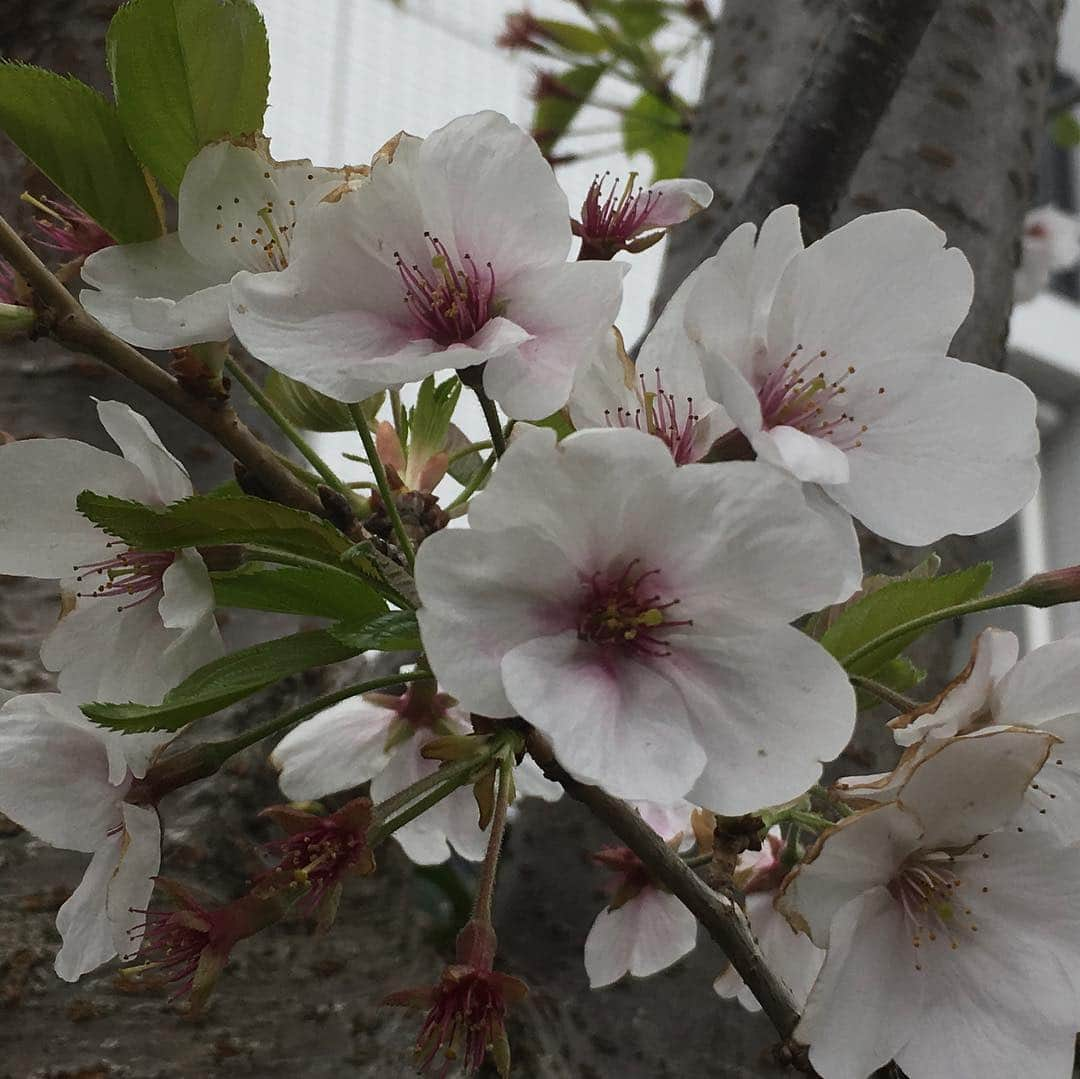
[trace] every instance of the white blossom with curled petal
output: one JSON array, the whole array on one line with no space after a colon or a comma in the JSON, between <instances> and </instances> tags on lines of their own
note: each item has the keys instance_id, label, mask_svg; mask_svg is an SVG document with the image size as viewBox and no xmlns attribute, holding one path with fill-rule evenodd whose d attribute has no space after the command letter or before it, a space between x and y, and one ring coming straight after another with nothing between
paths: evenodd
<instances>
[{"instance_id":1,"label":"white blossom with curled petal","mask_svg":"<svg viewBox=\"0 0 1080 1079\"><path fill-rule=\"evenodd\" d=\"M677 466L661 440L633 430L595 429L572 434L557 445L553 431L533 428L514 440L484 492L469 502L469 529L446 530L428 538L417 555L418 618L425 650L438 680L471 711L493 717L522 716L548 736L561 763L575 776L625 798L669 801L683 797L722 814L739 814L789 800L806 790L849 739L854 719L853 695L841 668L821 647L787 623L831 601L852 568L821 518L807 507L799 485L778 470L757 463Z\"/></svg>"},{"instance_id":2,"label":"white blossom with curled petal","mask_svg":"<svg viewBox=\"0 0 1080 1079\"><path fill-rule=\"evenodd\" d=\"M1014 276L1014 303L1018 304L1030 301L1048 286L1051 274L1072 268L1080 261L1080 223L1075 214L1066 214L1050 204L1030 210L1025 217L1021 241L1021 259Z\"/></svg>"},{"instance_id":3,"label":"white blossom with curled petal","mask_svg":"<svg viewBox=\"0 0 1080 1079\"><path fill-rule=\"evenodd\" d=\"M339 400L354 401L450 367L459 369L484 364L483 386L511 417L539 420L564 406L570 394L576 371L610 329L619 308L625 263L566 261L572 239L567 199L532 138L497 112L484 112L456 119L424 139L403 134L375 158L369 179L312 212L291 253L289 268L277 275L241 274L233 283L232 323L239 338L250 351L272 367Z\"/></svg>"},{"instance_id":4,"label":"white blossom with curled petal","mask_svg":"<svg viewBox=\"0 0 1080 1079\"><path fill-rule=\"evenodd\" d=\"M165 349L230 339L232 331L229 319L229 283L238 272L265 273L286 267L294 233L311 207L345 181L350 171L319 168L306 161L273 161L262 139L254 148L225 141L205 146L188 164L178 192L178 231L150 241L109 247L87 257L80 272L88 287L79 296L85 308L117 336L140 348Z\"/></svg>"},{"instance_id":5,"label":"white blossom with curled petal","mask_svg":"<svg viewBox=\"0 0 1080 1079\"><path fill-rule=\"evenodd\" d=\"M788 986L797 1006L801 1010L824 960L824 952L805 934L795 929L774 906L780 886L789 869L782 859L783 842L779 827L774 827L768 834L760 851L748 851L741 855L735 880L745 895L745 909L752 932L768 968ZM723 998L736 1000L748 1012L759 1012L762 1007L731 964L713 982L714 991Z\"/></svg>"},{"instance_id":6,"label":"white blossom with curled petal","mask_svg":"<svg viewBox=\"0 0 1080 1079\"><path fill-rule=\"evenodd\" d=\"M315 799L371 781L370 797L377 804L436 771L440 762L423 757L422 750L434 737L471 733L470 716L445 694L418 696L413 683L401 697L373 693L337 703L294 729L279 742L270 759L278 769L281 789L292 801ZM478 861L484 856L488 833L478 828L478 809L470 786L461 787L420 816L392 833L412 861L425 866L444 862L453 850L466 859ZM561 797L561 787L545 779L531 758L525 758L513 774L518 797L535 796L551 802Z\"/></svg>"},{"instance_id":7,"label":"white blossom with curled petal","mask_svg":"<svg viewBox=\"0 0 1080 1079\"><path fill-rule=\"evenodd\" d=\"M722 459L756 456L811 484L877 534L906 544L923 545L950 533L975 534L1001 523L1028 502L1038 483L1035 397L1022 383L1008 375L948 357L946 350L970 306L974 279L962 252L945 248L943 232L914 210L895 210L860 217L804 249L796 206L774 210L759 231L744 223L688 278L684 322L688 334L698 347L708 395L724 407L735 426L716 448Z\"/></svg>"},{"instance_id":8,"label":"white blossom with curled petal","mask_svg":"<svg viewBox=\"0 0 1080 1079\"><path fill-rule=\"evenodd\" d=\"M596 989L612 984L627 974L637 977L647 977L667 968L692 951L696 944L697 920L681 901L668 891L653 884L640 860L628 848L605 848L592 856L597 862L619 875L611 883L614 894L611 903L598 914L587 936L584 948L584 960L591 988ZM665 804L640 801L633 804L643 818L668 844L681 849L691 837L690 819L695 807L686 801Z\"/></svg>"},{"instance_id":9,"label":"white blossom with curled petal","mask_svg":"<svg viewBox=\"0 0 1080 1079\"><path fill-rule=\"evenodd\" d=\"M1080 912L1074 900L1080 886L1080 859L1075 845L1063 845L1051 831L1014 826L1013 821L1032 778L1056 749L1054 736L1033 729L996 728L940 742L910 773L893 800L856 813L826 831L784 885L778 907L828 952L794 1037L809 1046L810 1063L827 1079L862 1079L892 1058L910 1079L936 1079L943 1074L982 1079L1012 1079L1025 1074L1064 1079L1071 1075L1080 998Z\"/></svg>"},{"instance_id":10,"label":"white blossom with curled petal","mask_svg":"<svg viewBox=\"0 0 1080 1079\"><path fill-rule=\"evenodd\" d=\"M56 925L64 942L54 964L58 976L71 982L118 955L127 956L138 950L142 926L160 863L160 825L156 810L126 801L135 778L124 755L131 749L133 761L145 760L147 740L168 741L172 734L129 736L106 731L91 724L70 699L58 694L29 694L10 697L0 708L0 811L49 845L93 854L79 886L58 911Z\"/></svg>"},{"instance_id":11,"label":"white blossom with curled petal","mask_svg":"<svg viewBox=\"0 0 1080 1079\"><path fill-rule=\"evenodd\" d=\"M119 401L98 401L98 417L122 455L108 453L77 441L56 438L16 441L0 448L0 573L61 581L65 612L42 646L42 660L47 668L58 672L61 691L81 702L98 700L154 704L195 669L222 655L223 647L214 616L213 589L204 563L197 551L141 552L114 540L77 511L76 498L83 489L158 506L192 495L192 486L184 467L167 451L146 419ZM146 762L133 762L133 768L142 776Z\"/></svg>"}]
</instances>

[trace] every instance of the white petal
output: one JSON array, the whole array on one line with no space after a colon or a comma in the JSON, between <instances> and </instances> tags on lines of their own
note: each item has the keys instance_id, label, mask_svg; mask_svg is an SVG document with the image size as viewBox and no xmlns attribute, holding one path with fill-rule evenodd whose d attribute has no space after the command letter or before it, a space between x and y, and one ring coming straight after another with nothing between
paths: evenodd
<instances>
[{"instance_id":1,"label":"white petal","mask_svg":"<svg viewBox=\"0 0 1080 1079\"><path fill-rule=\"evenodd\" d=\"M501 661L507 697L517 713L548 736L561 764L579 780L600 785L618 797L670 801L686 793L705 765L705 755L692 734L685 707L670 682L647 666L630 658L606 656L601 646L579 640L575 629L561 634L527 641L510 650Z\"/></svg>"},{"instance_id":2,"label":"white petal","mask_svg":"<svg viewBox=\"0 0 1080 1079\"><path fill-rule=\"evenodd\" d=\"M471 786L464 786L453 792L440 806L444 811L447 838L458 855L470 861L478 862L482 860L485 854L490 830L481 831L479 827L479 809Z\"/></svg>"},{"instance_id":3,"label":"white petal","mask_svg":"<svg viewBox=\"0 0 1080 1079\"><path fill-rule=\"evenodd\" d=\"M780 282L769 319L768 341L771 358L787 356L799 343L811 354L824 348L843 365L869 365L878 360L911 355L945 356L954 334L967 313L973 293L973 275L965 256L956 248L945 249L945 234L925 217L912 210L902 209L861 216L821 239L793 259Z\"/></svg>"},{"instance_id":4,"label":"white petal","mask_svg":"<svg viewBox=\"0 0 1080 1079\"><path fill-rule=\"evenodd\" d=\"M850 470L847 454L827 440L815 437L793 427L781 425L752 435L751 442L758 456L769 463L785 469L798 479L804 482L827 484L844 484L849 480Z\"/></svg>"},{"instance_id":5,"label":"white petal","mask_svg":"<svg viewBox=\"0 0 1080 1079\"><path fill-rule=\"evenodd\" d=\"M541 419L566 405L578 371L590 359L618 315L626 263L588 261L533 268L521 273L505 286L506 316L530 334L531 339L494 361L484 371L484 388L511 418Z\"/></svg>"},{"instance_id":6,"label":"white petal","mask_svg":"<svg viewBox=\"0 0 1080 1079\"><path fill-rule=\"evenodd\" d=\"M563 789L561 785L547 779L539 767L530 757L526 756L514 771L515 790L518 798L537 797L547 802L556 802L562 797Z\"/></svg>"},{"instance_id":7,"label":"white petal","mask_svg":"<svg viewBox=\"0 0 1080 1079\"><path fill-rule=\"evenodd\" d=\"M448 811L446 799L392 834L412 862L421 865L436 865L448 860L451 852L447 840ZM422 739L413 737L395 747L384 768L372 779L370 795L373 801L378 804L436 770L439 762L421 757Z\"/></svg>"},{"instance_id":8,"label":"white petal","mask_svg":"<svg viewBox=\"0 0 1080 1079\"><path fill-rule=\"evenodd\" d=\"M639 200L651 197L652 203L646 216L634 234L639 234L654 228L667 228L685 221L708 207L714 198L712 188L703 181L691 178L679 178L655 182L639 196Z\"/></svg>"},{"instance_id":9,"label":"white petal","mask_svg":"<svg viewBox=\"0 0 1080 1079\"><path fill-rule=\"evenodd\" d=\"M571 420L576 429L609 426L608 413L612 424L617 424L619 408L627 410L631 416L640 405L634 382L635 378L632 361L625 357L617 333L612 331L601 338L597 347L579 368L567 407Z\"/></svg>"},{"instance_id":10,"label":"white petal","mask_svg":"<svg viewBox=\"0 0 1080 1079\"><path fill-rule=\"evenodd\" d=\"M1027 655L1002 677L994 690L992 710L996 723L1041 726L1050 721L1080 714L1080 638L1066 638L1044 645Z\"/></svg>"},{"instance_id":11,"label":"white petal","mask_svg":"<svg viewBox=\"0 0 1080 1079\"><path fill-rule=\"evenodd\" d=\"M785 880L777 905L792 922L804 927L819 948L831 945L830 926L839 911L857 897L892 880L905 857L918 846L922 830L920 822L897 803L893 802L861 811L844 819L821 835L794 874Z\"/></svg>"},{"instance_id":12,"label":"white petal","mask_svg":"<svg viewBox=\"0 0 1080 1079\"><path fill-rule=\"evenodd\" d=\"M1018 810L1027 787L1052 750L1050 737L1039 730L992 729L947 741L932 750L919 762L898 794L899 801L923 822L925 829L923 843L930 849L963 845L1002 826Z\"/></svg>"},{"instance_id":13,"label":"white petal","mask_svg":"<svg viewBox=\"0 0 1080 1079\"><path fill-rule=\"evenodd\" d=\"M99 847L107 833L119 823L119 805L125 790L110 783L105 741L69 701L56 694L32 694L15 697L4 705L0 715L0 811L52 846L89 852Z\"/></svg>"},{"instance_id":14,"label":"white petal","mask_svg":"<svg viewBox=\"0 0 1080 1079\"><path fill-rule=\"evenodd\" d=\"M481 262L491 261L501 274L525 264L538 265L564 261L571 245L570 214L566 197L532 137L499 113L487 111L455 119L423 140L417 157L418 185L429 199L444 201L453 224L453 238L461 255L468 253Z\"/></svg>"},{"instance_id":15,"label":"white petal","mask_svg":"<svg viewBox=\"0 0 1080 1079\"><path fill-rule=\"evenodd\" d=\"M949 533L972 535L998 525L1024 506L1037 488L1039 471L1036 459L1039 443L1035 422L1036 401L1030 390L1011 376L945 357L898 356L879 374L866 371L868 381L881 381L887 393L852 406L868 429L861 437L863 445L846 453L852 470L848 484L829 488L828 493L877 534L912 546L930 543Z\"/></svg>"},{"instance_id":16,"label":"white petal","mask_svg":"<svg viewBox=\"0 0 1080 1079\"><path fill-rule=\"evenodd\" d=\"M672 637L669 642L672 651L669 678L679 690L692 717L694 734L707 753L707 763L688 797L697 804L725 815L738 815L785 802L805 791L819 779L822 763L840 754L854 730L855 708L853 692L840 666L820 646L792 627L780 626L723 637Z\"/></svg>"},{"instance_id":17,"label":"white petal","mask_svg":"<svg viewBox=\"0 0 1080 1079\"><path fill-rule=\"evenodd\" d=\"M125 459L79 442L65 439L37 439L12 442L0 449L0 571L10 575L60 579L70 576L75 565L107 558L108 537L76 510L76 498L84 489L128 499L144 499L148 493L145 479L137 468Z\"/></svg>"},{"instance_id":18,"label":"white petal","mask_svg":"<svg viewBox=\"0 0 1080 1079\"><path fill-rule=\"evenodd\" d=\"M165 447L149 422L141 415L122 402L112 401L97 401L97 410L100 421L107 432L120 449L125 459L136 465L147 481L149 498L159 504L164 505L192 495L193 488L186 469Z\"/></svg>"},{"instance_id":19,"label":"white petal","mask_svg":"<svg viewBox=\"0 0 1080 1079\"><path fill-rule=\"evenodd\" d=\"M693 916L675 896L648 885L636 896L614 911L604 909L597 918L585 942L585 964L592 989L610 985L627 973L643 978L665 969L693 950L696 943L697 923Z\"/></svg>"},{"instance_id":20,"label":"white petal","mask_svg":"<svg viewBox=\"0 0 1080 1079\"><path fill-rule=\"evenodd\" d=\"M279 784L286 797L295 801L317 799L334 792L348 789L367 781L383 769L388 761L385 746L389 725L396 715L393 711L360 697L339 702L293 729L276 745L270 760L280 773Z\"/></svg>"},{"instance_id":21,"label":"white petal","mask_svg":"<svg viewBox=\"0 0 1080 1079\"><path fill-rule=\"evenodd\" d=\"M122 808L124 829L119 863L109 882L107 891L106 912L113 934L114 945L121 956L130 957L137 953L142 939L142 927L154 887L154 880L160 868L161 826L156 810L124 803Z\"/></svg>"},{"instance_id":22,"label":"white petal","mask_svg":"<svg viewBox=\"0 0 1080 1079\"><path fill-rule=\"evenodd\" d=\"M83 280L92 287L82 291L79 297L85 308L111 331L137 347L162 349L230 338L227 284L235 270L223 271L206 265L189 255L175 233L153 241L105 248L88 257L81 270Z\"/></svg>"},{"instance_id":23,"label":"white petal","mask_svg":"<svg viewBox=\"0 0 1080 1079\"><path fill-rule=\"evenodd\" d=\"M691 816L696 807L690 802L680 799L674 802L664 803L646 800L633 802L634 807L645 822L666 841L681 833L687 836L691 836Z\"/></svg>"},{"instance_id":24,"label":"white petal","mask_svg":"<svg viewBox=\"0 0 1080 1079\"><path fill-rule=\"evenodd\" d=\"M575 572L557 547L520 527L493 534L471 530L444 530L430 537L419 550L416 566L417 588L423 604L417 615L425 650L439 682L468 709L496 718L515 714L505 695L500 667L503 656L517 645L532 638L559 632L573 623L577 613L573 606L581 589Z\"/></svg>"},{"instance_id":25,"label":"white petal","mask_svg":"<svg viewBox=\"0 0 1080 1079\"><path fill-rule=\"evenodd\" d=\"M113 958L117 953L112 926L106 914L107 897L109 884L119 865L123 836L118 833L107 838L95 852L79 885L57 912L56 926L64 942L53 964L56 974L65 981L73 982Z\"/></svg>"},{"instance_id":26,"label":"white petal","mask_svg":"<svg viewBox=\"0 0 1080 1079\"><path fill-rule=\"evenodd\" d=\"M901 1048L920 1037L923 985L915 968L910 930L889 891L880 886L854 898L837 916L833 926L828 954L794 1037L810 1046L809 1057L816 1070L830 1079L865 1079L873 1071L890 1060ZM913 1072L927 1079L938 1072ZM943 1059L954 1060L952 1053Z\"/></svg>"}]
</instances>

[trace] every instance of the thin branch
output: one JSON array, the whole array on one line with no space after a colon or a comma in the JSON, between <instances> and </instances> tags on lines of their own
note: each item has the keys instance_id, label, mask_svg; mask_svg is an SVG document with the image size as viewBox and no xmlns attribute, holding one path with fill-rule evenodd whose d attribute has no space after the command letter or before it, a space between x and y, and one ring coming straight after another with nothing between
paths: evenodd
<instances>
[{"instance_id":1,"label":"thin branch","mask_svg":"<svg viewBox=\"0 0 1080 1079\"><path fill-rule=\"evenodd\" d=\"M206 401L190 395L179 382L147 357L105 329L76 300L24 242L4 218L0 217L0 255L23 277L38 301L38 331L78 352L87 353L134 382L216 439L228 452L250 470L280 502L322 515L323 511L317 496L286 469L271 448L256 437L229 405Z\"/></svg>"},{"instance_id":2,"label":"thin branch","mask_svg":"<svg viewBox=\"0 0 1080 1079\"><path fill-rule=\"evenodd\" d=\"M748 221L759 223L776 207L790 203L799 205L804 234L808 242L825 235L836 207L895 94L929 24L942 0L852 0L841 5L836 23L824 39L806 82L793 95L792 102L778 131L741 196L719 222L707 250L713 250L738 224Z\"/></svg>"},{"instance_id":3,"label":"thin branch","mask_svg":"<svg viewBox=\"0 0 1080 1079\"><path fill-rule=\"evenodd\" d=\"M570 796L585 805L617 835L638 857L656 880L669 889L694 915L724 952L785 1041L790 1039L799 1020L799 1011L788 987L770 971L755 941L746 915L738 905L710 889L676 853L651 829L631 806L598 788L575 781L559 764L546 740L537 731L530 731L527 737L527 750L549 779L561 784Z\"/></svg>"}]
</instances>

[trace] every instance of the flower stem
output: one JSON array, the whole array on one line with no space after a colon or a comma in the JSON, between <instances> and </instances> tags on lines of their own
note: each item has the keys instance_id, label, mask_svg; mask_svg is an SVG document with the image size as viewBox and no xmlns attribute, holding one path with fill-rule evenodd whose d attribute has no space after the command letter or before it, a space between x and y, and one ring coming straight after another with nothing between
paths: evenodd
<instances>
[{"instance_id":1,"label":"flower stem","mask_svg":"<svg viewBox=\"0 0 1080 1079\"><path fill-rule=\"evenodd\" d=\"M373 813L379 821L386 822L391 814L408 805L434 787L447 786L452 790L469 780L481 764L490 758L491 752L487 751L460 761L445 764L429 775L424 777L388 798L375 807ZM394 829L408 822L405 819L395 818Z\"/></svg>"},{"instance_id":2,"label":"flower stem","mask_svg":"<svg viewBox=\"0 0 1080 1079\"><path fill-rule=\"evenodd\" d=\"M255 380L251 378L238 362L230 354L225 361L225 368L244 388L247 393L275 424L325 481L329 485L352 500L353 496L351 491L303 436L287 417L276 407Z\"/></svg>"},{"instance_id":3,"label":"flower stem","mask_svg":"<svg viewBox=\"0 0 1080 1079\"><path fill-rule=\"evenodd\" d=\"M462 490L446 508L447 512L468 501L484 483L488 477L498 457L498 453L493 451L484 461L481 466ZM503 431L504 439L508 438L516 421L510 420Z\"/></svg>"},{"instance_id":4,"label":"flower stem","mask_svg":"<svg viewBox=\"0 0 1080 1079\"><path fill-rule=\"evenodd\" d=\"M496 457L501 457L506 451L506 440L496 406L484 390L482 385L474 385L473 387L484 414L491 436L491 440Z\"/></svg>"},{"instance_id":5,"label":"flower stem","mask_svg":"<svg viewBox=\"0 0 1080 1079\"><path fill-rule=\"evenodd\" d=\"M498 785L488 844L474 901L473 918L490 925L492 920L492 908L496 875L505 829L514 764L508 753L503 753L499 760L499 770Z\"/></svg>"},{"instance_id":6,"label":"flower stem","mask_svg":"<svg viewBox=\"0 0 1080 1079\"><path fill-rule=\"evenodd\" d=\"M448 457L448 465L455 463L456 461L473 453L492 448L492 444L489 440L472 443L455 452Z\"/></svg>"},{"instance_id":7,"label":"flower stem","mask_svg":"<svg viewBox=\"0 0 1080 1079\"><path fill-rule=\"evenodd\" d=\"M359 436L363 444L369 465L373 472L376 485L400 548L407 562L410 571L414 569L415 557L412 545L406 532L386 476L386 472L378 455L372 434L367 419L359 405L348 405Z\"/></svg>"},{"instance_id":8,"label":"flower stem","mask_svg":"<svg viewBox=\"0 0 1080 1079\"><path fill-rule=\"evenodd\" d=\"M316 698L233 738L199 745L185 751L168 756L153 765L143 780L136 782L148 791L153 802L176 789L214 774L235 754L274 734L282 732L332 705L367 692L429 678L430 674L424 670L387 676L351 685Z\"/></svg>"},{"instance_id":9,"label":"flower stem","mask_svg":"<svg viewBox=\"0 0 1080 1079\"><path fill-rule=\"evenodd\" d=\"M849 674L849 680L854 686L875 696L880 701L891 705L902 714L918 711L925 706L920 702L906 696L881 683L869 678L854 674Z\"/></svg>"}]
</instances>

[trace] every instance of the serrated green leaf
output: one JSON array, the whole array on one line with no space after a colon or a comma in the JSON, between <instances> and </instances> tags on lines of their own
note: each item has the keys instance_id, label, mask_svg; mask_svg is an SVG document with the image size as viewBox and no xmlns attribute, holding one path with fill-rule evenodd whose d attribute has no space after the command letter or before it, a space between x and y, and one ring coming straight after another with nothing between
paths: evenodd
<instances>
[{"instance_id":1,"label":"serrated green leaf","mask_svg":"<svg viewBox=\"0 0 1080 1079\"><path fill-rule=\"evenodd\" d=\"M368 650L389 651L409 651L418 650L422 647L415 615L412 611L393 611L376 617L357 627L345 624L339 624L330 630L336 639L346 644L357 653Z\"/></svg>"},{"instance_id":2,"label":"serrated green leaf","mask_svg":"<svg viewBox=\"0 0 1080 1079\"><path fill-rule=\"evenodd\" d=\"M980 595L988 583L992 569L991 563L982 563L957 572L928 579L899 580L880 588L848 607L820 638L823 647L842 662L860 647L890 630L923 615L942 610ZM867 655L848 668L853 673L873 678L892 659L898 655L921 634L915 633L891 641Z\"/></svg>"},{"instance_id":3,"label":"serrated green leaf","mask_svg":"<svg viewBox=\"0 0 1080 1079\"><path fill-rule=\"evenodd\" d=\"M262 16L250 0L130 0L113 18L106 37L106 53L121 123L131 145L140 159L175 196L188 163L203 146L219 139L251 134L261 131L269 84L269 49Z\"/></svg>"},{"instance_id":4,"label":"serrated green leaf","mask_svg":"<svg viewBox=\"0 0 1080 1079\"><path fill-rule=\"evenodd\" d=\"M155 706L98 702L82 705L82 711L98 725L129 733L156 731L176 731L194 720L213 713L291 675L351 658L357 651L327 630L304 632L262 643L221 658L200 668L167 694L162 703Z\"/></svg>"},{"instance_id":5,"label":"serrated green leaf","mask_svg":"<svg viewBox=\"0 0 1080 1079\"><path fill-rule=\"evenodd\" d=\"M121 243L150 240L162 234L163 228L159 205L145 173L128 144L115 107L92 88L73 78L18 63L1 63L0 68L0 128L53 183Z\"/></svg>"},{"instance_id":6,"label":"serrated green leaf","mask_svg":"<svg viewBox=\"0 0 1080 1079\"><path fill-rule=\"evenodd\" d=\"M571 67L558 75L558 81L570 91L572 96L568 97L553 95L544 96L537 102L532 125L534 137L545 154L550 154L558 141L565 133L606 70L606 64L586 64Z\"/></svg>"},{"instance_id":7,"label":"serrated green leaf","mask_svg":"<svg viewBox=\"0 0 1080 1079\"><path fill-rule=\"evenodd\" d=\"M1060 112L1054 118L1051 124L1051 137L1056 145L1062 148L1071 149L1080 145L1080 121L1070 112Z\"/></svg>"},{"instance_id":8,"label":"serrated green leaf","mask_svg":"<svg viewBox=\"0 0 1080 1079\"><path fill-rule=\"evenodd\" d=\"M605 39L595 31L581 25L546 19L539 19L538 21L550 39L567 51L584 55L597 55L604 52L606 48Z\"/></svg>"},{"instance_id":9,"label":"serrated green leaf","mask_svg":"<svg viewBox=\"0 0 1080 1079\"><path fill-rule=\"evenodd\" d=\"M371 586L351 574L337 570L294 567L269 568L248 565L235 570L211 574L218 606L270 611L356 622L387 612L386 603Z\"/></svg>"},{"instance_id":10,"label":"serrated green leaf","mask_svg":"<svg viewBox=\"0 0 1080 1079\"><path fill-rule=\"evenodd\" d=\"M926 671L918 667L906 657L900 656L887 662L874 674L874 681L898 692L903 693L921 683L926 678ZM878 706L881 702L878 698L868 691L856 688L857 709L861 710Z\"/></svg>"},{"instance_id":11,"label":"serrated green leaf","mask_svg":"<svg viewBox=\"0 0 1080 1079\"><path fill-rule=\"evenodd\" d=\"M274 405L294 424L306 430L324 433L355 431L355 426L347 405L323 394L316 390L275 371L270 371L264 386L264 391ZM380 393L361 402L361 407L370 420L374 418L385 398L385 393Z\"/></svg>"},{"instance_id":12,"label":"serrated green leaf","mask_svg":"<svg viewBox=\"0 0 1080 1079\"><path fill-rule=\"evenodd\" d=\"M634 102L624 116L622 126L625 153L645 152L651 159L654 167L653 182L680 176L684 170L689 144L689 134L678 111L647 91Z\"/></svg>"},{"instance_id":13,"label":"serrated green leaf","mask_svg":"<svg viewBox=\"0 0 1080 1079\"><path fill-rule=\"evenodd\" d=\"M309 513L250 496L193 496L165 507L152 507L136 502L84 491L76 500L79 511L104 530L140 550L176 550L192 546L240 543L270 546L278 550L335 562L351 545L349 540L325 521Z\"/></svg>"}]
</instances>

